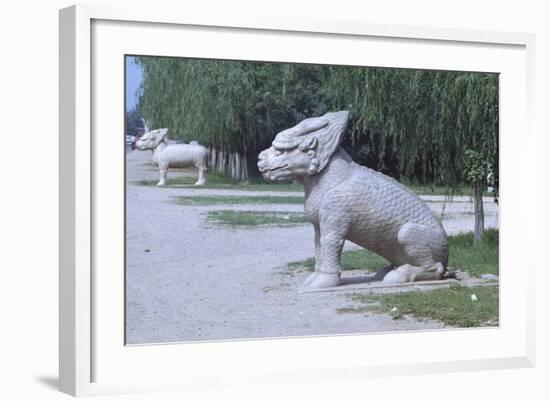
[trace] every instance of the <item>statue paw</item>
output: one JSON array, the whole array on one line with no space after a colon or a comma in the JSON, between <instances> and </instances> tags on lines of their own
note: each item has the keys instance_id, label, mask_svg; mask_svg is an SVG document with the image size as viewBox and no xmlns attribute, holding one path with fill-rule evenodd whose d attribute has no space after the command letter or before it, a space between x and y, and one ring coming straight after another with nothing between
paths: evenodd
<instances>
[{"instance_id":1,"label":"statue paw","mask_svg":"<svg viewBox=\"0 0 550 401\"><path fill-rule=\"evenodd\" d=\"M305 286L309 286L314 279L316 278L319 273L317 272L313 272L307 277L303 284Z\"/></svg>"},{"instance_id":2,"label":"statue paw","mask_svg":"<svg viewBox=\"0 0 550 401\"><path fill-rule=\"evenodd\" d=\"M399 284L413 281L412 280L412 270L413 266L407 264L399 267L387 273L384 277L382 281L387 284Z\"/></svg>"},{"instance_id":3,"label":"statue paw","mask_svg":"<svg viewBox=\"0 0 550 401\"><path fill-rule=\"evenodd\" d=\"M384 277L383 282L389 284L398 284L419 281L428 281L441 279L445 270L441 263L438 263L433 266L428 268L423 268L407 264L398 267L398 268L391 271Z\"/></svg>"},{"instance_id":4,"label":"statue paw","mask_svg":"<svg viewBox=\"0 0 550 401\"><path fill-rule=\"evenodd\" d=\"M374 277L374 281L383 281L387 274L389 274L394 268L394 266L390 265L380 269L375 273Z\"/></svg>"},{"instance_id":5,"label":"statue paw","mask_svg":"<svg viewBox=\"0 0 550 401\"><path fill-rule=\"evenodd\" d=\"M157 186L165 186L165 182L162 182L162 181L158 183Z\"/></svg>"},{"instance_id":6,"label":"statue paw","mask_svg":"<svg viewBox=\"0 0 550 401\"><path fill-rule=\"evenodd\" d=\"M200 180L196 182L195 185L200 186L205 185L206 183L206 181L202 180Z\"/></svg>"},{"instance_id":7,"label":"statue paw","mask_svg":"<svg viewBox=\"0 0 550 401\"><path fill-rule=\"evenodd\" d=\"M334 274L330 274L319 272L317 273L313 273L314 277L309 281L311 274L306 281L306 285L311 288L321 288L334 287L340 285L340 276L338 273Z\"/></svg>"}]
</instances>

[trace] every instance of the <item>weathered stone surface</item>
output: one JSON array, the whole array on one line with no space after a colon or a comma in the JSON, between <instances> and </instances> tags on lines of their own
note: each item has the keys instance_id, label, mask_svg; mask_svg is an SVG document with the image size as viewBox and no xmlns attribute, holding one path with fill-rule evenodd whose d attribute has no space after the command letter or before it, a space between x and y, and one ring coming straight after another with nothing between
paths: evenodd
<instances>
[{"instance_id":1,"label":"weathered stone surface","mask_svg":"<svg viewBox=\"0 0 550 401\"><path fill-rule=\"evenodd\" d=\"M481 274L480 277L484 279L489 280L498 281L499 279L499 277L493 274Z\"/></svg>"},{"instance_id":2,"label":"weathered stone surface","mask_svg":"<svg viewBox=\"0 0 550 401\"><path fill-rule=\"evenodd\" d=\"M316 268L304 284L315 289L340 285L340 257L344 241L349 240L386 258L393 265L383 279L387 283L400 283L427 280L437 280L443 277L448 264L448 244L445 230L425 202L406 187L389 177L353 162L350 157L340 145L348 123L349 113L345 111L324 114L320 117L306 119L294 127L281 132L275 138L271 147L260 153L258 167L264 178L271 181L295 179L303 183L305 191L305 213L315 230Z\"/></svg>"},{"instance_id":3,"label":"weathered stone surface","mask_svg":"<svg viewBox=\"0 0 550 401\"><path fill-rule=\"evenodd\" d=\"M135 145L138 150L153 150L152 162L159 167L160 178L158 186L164 186L166 183L167 172L169 167L178 167L182 168L189 167L196 167L198 170L198 179L195 185L204 185L206 182L206 177L208 154L208 150L203 146L194 141L189 144L168 144L167 135L168 129L164 128L151 131L141 136Z\"/></svg>"}]
</instances>

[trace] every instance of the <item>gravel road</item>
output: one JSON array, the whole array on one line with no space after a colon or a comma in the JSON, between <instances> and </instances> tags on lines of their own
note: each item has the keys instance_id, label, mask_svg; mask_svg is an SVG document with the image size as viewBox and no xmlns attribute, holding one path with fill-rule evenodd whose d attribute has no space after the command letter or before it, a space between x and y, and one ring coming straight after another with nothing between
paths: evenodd
<instances>
[{"instance_id":1,"label":"gravel road","mask_svg":"<svg viewBox=\"0 0 550 401\"><path fill-rule=\"evenodd\" d=\"M308 273L288 271L285 267L288 262L306 259L313 255L313 228L308 225L288 227L236 228L217 226L207 222L206 211L213 210L303 211L302 205L239 205L185 206L174 204L174 196L243 194L243 191L187 188L161 188L136 185L135 180L157 179L157 172L149 163L151 153L134 151L127 155L127 195L126 342L131 344L301 336L437 329L445 327L442 323L434 321L418 321L411 317L395 320L389 316L377 314L338 313L337 309L354 305L343 292L298 294L298 289ZM449 234L473 229L473 206L466 198L444 203L441 197L427 197L429 204L439 215L444 208L443 223ZM486 205L486 225L498 227L498 208L489 199ZM245 191L244 195L302 195L288 192ZM169 173L169 177L191 173L183 170ZM344 249L358 248L348 241Z\"/></svg>"}]
</instances>

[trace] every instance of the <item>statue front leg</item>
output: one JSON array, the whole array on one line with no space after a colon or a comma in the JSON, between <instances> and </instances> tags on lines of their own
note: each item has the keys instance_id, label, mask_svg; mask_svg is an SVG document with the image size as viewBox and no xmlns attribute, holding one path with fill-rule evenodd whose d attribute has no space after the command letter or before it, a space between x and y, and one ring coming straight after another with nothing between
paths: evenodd
<instances>
[{"instance_id":1,"label":"statue front leg","mask_svg":"<svg viewBox=\"0 0 550 401\"><path fill-rule=\"evenodd\" d=\"M344 237L336 232L323 233L321 230L320 241L319 262L317 271L314 273L315 277L309 282L308 286L314 288L322 288L338 286L340 283L340 274L341 272L340 261L342 249L345 241Z\"/></svg>"},{"instance_id":2,"label":"statue front leg","mask_svg":"<svg viewBox=\"0 0 550 401\"><path fill-rule=\"evenodd\" d=\"M168 163L163 162L159 161L159 173L160 177L157 186L165 186L166 184L167 175L168 167Z\"/></svg>"}]
</instances>

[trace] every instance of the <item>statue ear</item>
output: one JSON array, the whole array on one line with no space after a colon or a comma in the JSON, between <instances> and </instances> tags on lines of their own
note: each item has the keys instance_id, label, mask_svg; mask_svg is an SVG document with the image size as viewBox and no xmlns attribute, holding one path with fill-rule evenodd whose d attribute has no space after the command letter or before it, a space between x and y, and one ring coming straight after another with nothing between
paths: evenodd
<instances>
[{"instance_id":1,"label":"statue ear","mask_svg":"<svg viewBox=\"0 0 550 401\"><path fill-rule=\"evenodd\" d=\"M293 134L299 136L304 136L308 134L319 130L327 126L330 123L323 117L319 117L315 118L309 118L302 121L294 127L287 131L293 131Z\"/></svg>"},{"instance_id":2,"label":"statue ear","mask_svg":"<svg viewBox=\"0 0 550 401\"><path fill-rule=\"evenodd\" d=\"M336 152L342 141L349 119L349 111L340 111L325 114L322 118L327 119L330 123L324 128L310 135L315 136L318 141L318 147L316 155L316 158L318 162L317 172L320 172L328 163L332 155Z\"/></svg>"},{"instance_id":3,"label":"statue ear","mask_svg":"<svg viewBox=\"0 0 550 401\"><path fill-rule=\"evenodd\" d=\"M156 146L159 144L166 138L168 130L167 128L164 128L156 130L158 131L153 135L155 136L154 141L154 145Z\"/></svg>"},{"instance_id":4,"label":"statue ear","mask_svg":"<svg viewBox=\"0 0 550 401\"><path fill-rule=\"evenodd\" d=\"M299 146L299 149L304 152L308 152L307 151L316 149L318 145L318 139L314 136L309 136L311 137L307 137Z\"/></svg>"}]
</instances>

